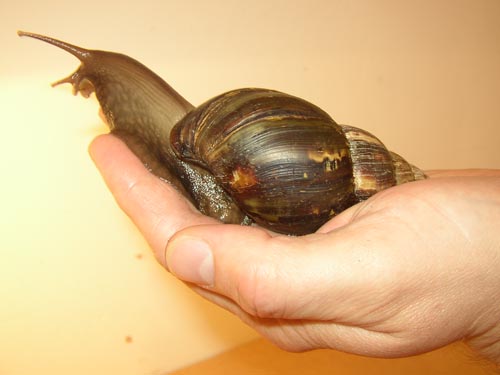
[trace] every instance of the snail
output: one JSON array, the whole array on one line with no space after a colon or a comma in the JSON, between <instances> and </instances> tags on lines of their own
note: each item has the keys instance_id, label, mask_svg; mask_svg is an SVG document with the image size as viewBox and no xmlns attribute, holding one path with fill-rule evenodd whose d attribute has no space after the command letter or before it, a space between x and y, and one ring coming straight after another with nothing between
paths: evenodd
<instances>
[{"instance_id":1,"label":"snail","mask_svg":"<svg viewBox=\"0 0 500 375\"><path fill-rule=\"evenodd\" d=\"M302 235L313 232L331 218L351 206L391 186L426 178L423 172L386 148L378 138L364 130L346 125L339 125L323 110L303 99L277 91L257 88L248 88L229 91L209 100L195 108L161 78L139 62L125 55L104 51L86 49L42 35L19 31L18 35L38 39L56 46L72 54L82 63L73 74L53 84L71 83L74 92L88 98L94 91L111 133L119 136L153 173L171 183L203 213L216 218L225 223L255 224L276 232L297 235Z\"/></svg>"}]
</instances>

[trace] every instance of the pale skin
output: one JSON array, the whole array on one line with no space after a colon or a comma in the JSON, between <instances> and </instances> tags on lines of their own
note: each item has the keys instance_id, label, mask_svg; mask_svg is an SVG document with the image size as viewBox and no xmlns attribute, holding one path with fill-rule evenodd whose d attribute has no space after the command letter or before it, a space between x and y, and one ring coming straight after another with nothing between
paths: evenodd
<instances>
[{"instance_id":1,"label":"pale skin","mask_svg":"<svg viewBox=\"0 0 500 375\"><path fill-rule=\"evenodd\" d=\"M146 238L159 262L203 297L230 311L278 346L288 351L301 351L319 348L330 348L357 354L389 358L420 354L462 339L482 356L499 366L500 359L500 170L458 170L429 172L429 179L388 189L340 214L313 234L301 237L290 237L271 233L261 228L222 224L201 214L171 186L151 174L120 140L110 134L96 138L90 147L90 153L117 202Z\"/></svg>"}]
</instances>

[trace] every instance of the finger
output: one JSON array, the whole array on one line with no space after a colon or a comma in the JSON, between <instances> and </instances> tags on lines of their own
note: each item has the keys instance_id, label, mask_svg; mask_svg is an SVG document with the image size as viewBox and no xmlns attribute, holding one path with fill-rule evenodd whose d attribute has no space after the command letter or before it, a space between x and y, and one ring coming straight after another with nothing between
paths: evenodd
<instances>
[{"instance_id":1,"label":"finger","mask_svg":"<svg viewBox=\"0 0 500 375\"><path fill-rule=\"evenodd\" d=\"M260 228L230 225L208 226L203 225L186 229L177 234L168 242L166 258L168 266L172 273L183 280L203 287L227 297L234 301L245 311L254 316L263 318L311 319L332 318L332 308L342 316L346 315L342 305L348 306L360 288L366 289L366 285L374 285L372 280L377 278L377 271L381 267L371 267L374 260L371 251L366 251L365 240L359 233L344 234L344 229L332 234L317 234L300 237L272 236ZM356 245L348 238L356 238Z\"/></svg>"},{"instance_id":2,"label":"finger","mask_svg":"<svg viewBox=\"0 0 500 375\"><path fill-rule=\"evenodd\" d=\"M360 355L391 358L415 354L418 349L413 338L401 337L391 332L382 332L352 325L346 325L330 320L323 321L319 320L270 319L256 317L243 310L238 304L228 298L201 287L190 286L192 290L206 299L239 317L243 322L253 328L263 336L285 351L300 352L307 350L322 348L328 348Z\"/></svg>"},{"instance_id":3,"label":"finger","mask_svg":"<svg viewBox=\"0 0 500 375\"><path fill-rule=\"evenodd\" d=\"M240 306L228 298L203 288L190 285L191 289L201 296L238 317L243 322L254 329L264 337L282 349L287 351L298 352L313 349L320 347L326 347L322 339L328 332L334 341L337 337L332 331L335 325L330 323L319 332L315 332L319 323L315 321L299 321L284 319L266 319L256 317L242 310Z\"/></svg>"},{"instance_id":4,"label":"finger","mask_svg":"<svg viewBox=\"0 0 500 375\"><path fill-rule=\"evenodd\" d=\"M190 285L191 289L201 296L238 317L243 322L254 329L264 337L282 349L287 351L298 352L319 348L332 347L330 343L325 343L325 337L327 336L333 344L337 343L337 349L340 349L345 340L340 341L341 337L336 334L336 324L331 322L325 323L314 321L310 321L287 319L269 319L256 317L241 309L240 306L230 299L219 294L203 288Z\"/></svg>"},{"instance_id":5,"label":"finger","mask_svg":"<svg viewBox=\"0 0 500 375\"><path fill-rule=\"evenodd\" d=\"M212 223L216 221L202 215L171 185L162 181L148 171L141 162L127 147L121 140L112 135L104 135L96 138L89 147L89 153L119 205L137 226L150 245L160 263L165 264L164 255L165 246L169 238L177 231L189 225Z\"/></svg>"}]
</instances>

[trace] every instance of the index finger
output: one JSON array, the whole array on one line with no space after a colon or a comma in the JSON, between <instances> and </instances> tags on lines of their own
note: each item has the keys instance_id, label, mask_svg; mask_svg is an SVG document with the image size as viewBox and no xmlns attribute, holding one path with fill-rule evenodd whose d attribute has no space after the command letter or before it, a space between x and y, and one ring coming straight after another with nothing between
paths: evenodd
<instances>
[{"instance_id":1,"label":"index finger","mask_svg":"<svg viewBox=\"0 0 500 375\"><path fill-rule=\"evenodd\" d=\"M127 147L120 139L115 136L107 134L98 137L89 145L89 152L102 177L121 208L131 219L146 239L153 250L159 262L165 266L164 252L166 245L171 236L181 229L194 225L219 223L216 220L203 215L196 210L191 203L178 192L174 186L161 180L147 170L142 163Z\"/></svg>"}]
</instances>

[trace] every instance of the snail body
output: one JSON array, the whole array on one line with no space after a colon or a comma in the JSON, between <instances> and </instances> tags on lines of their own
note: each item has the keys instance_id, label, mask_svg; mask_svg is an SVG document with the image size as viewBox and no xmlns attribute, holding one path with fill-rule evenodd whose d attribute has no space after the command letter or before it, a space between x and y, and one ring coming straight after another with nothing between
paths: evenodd
<instances>
[{"instance_id":1,"label":"snail body","mask_svg":"<svg viewBox=\"0 0 500 375\"><path fill-rule=\"evenodd\" d=\"M159 77L143 65L127 56L103 51L88 50L37 34L19 32L19 35L37 38L60 47L78 57L82 63L76 72L55 84L72 83L75 94L80 91L86 97L95 92L111 132L122 138L152 172L172 183L204 213L228 223L255 223L276 232L299 235L313 232L333 216L380 191L395 185L425 178L421 171L390 151L372 134L351 126L339 125L324 111L305 100L273 90L254 88L234 90L215 97L195 108Z\"/></svg>"}]
</instances>

